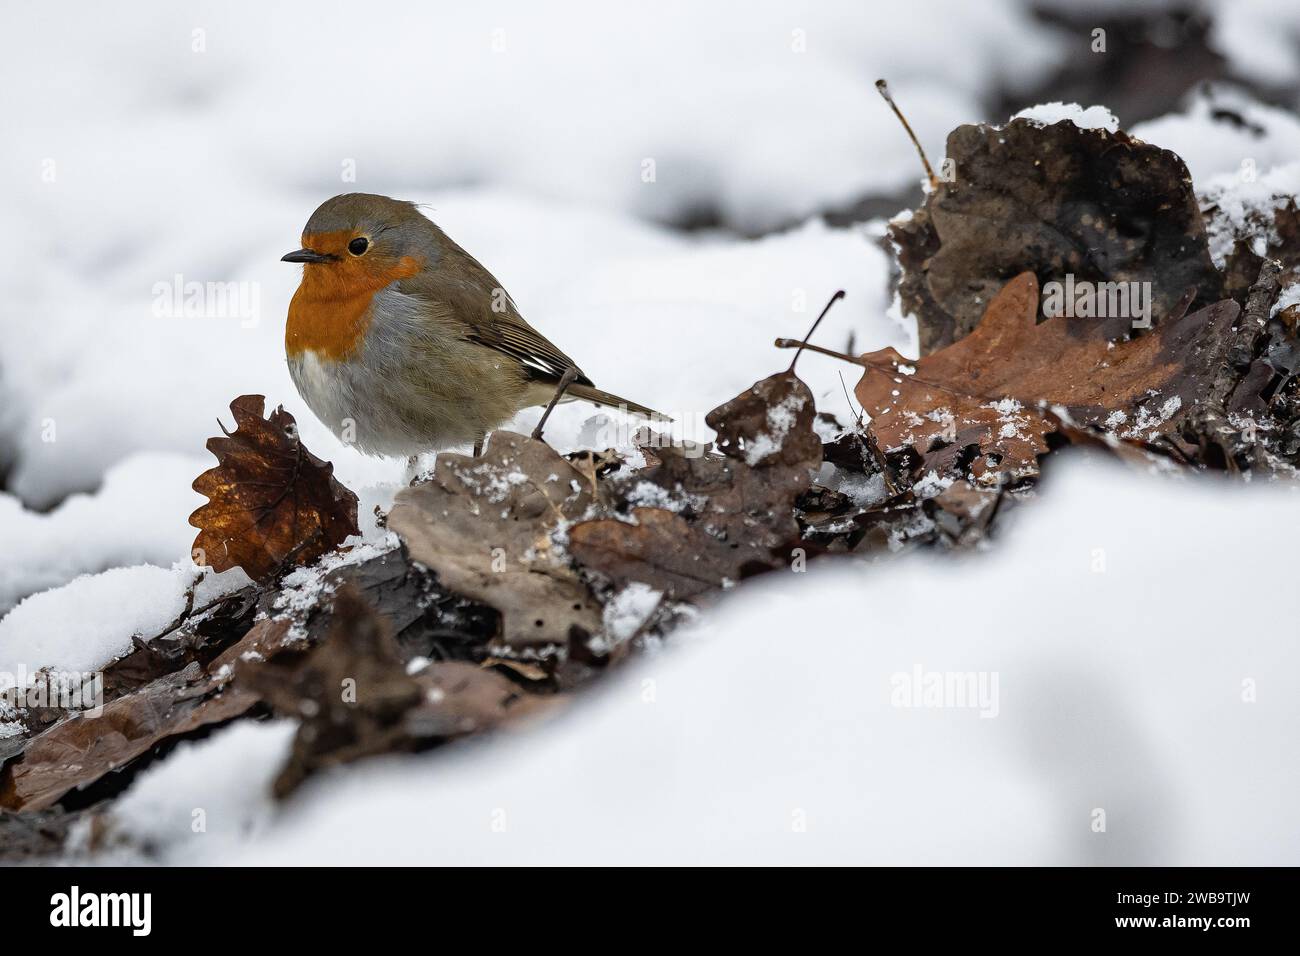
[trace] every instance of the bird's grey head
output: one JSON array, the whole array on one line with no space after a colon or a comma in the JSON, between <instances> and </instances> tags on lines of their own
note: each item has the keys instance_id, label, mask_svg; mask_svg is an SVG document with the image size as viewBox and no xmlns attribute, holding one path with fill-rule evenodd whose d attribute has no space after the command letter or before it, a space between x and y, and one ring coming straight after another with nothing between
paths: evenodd
<instances>
[{"instance_id":1,"label":"bird's grey head","mask_svg":"<svg viewBox=\"0 0 1300 956\"><path fill-rule=\"evenodd\" d=\"M312 214L303 230L302 248L283 257L283 261L319 264L363 259L367 266L377 271L391 269L404 260L415 260L423 267L438 258L440 230L418 210L415 203L374 194L350 193L336 196L326 201Z\"/></svg>"}]
</instances>

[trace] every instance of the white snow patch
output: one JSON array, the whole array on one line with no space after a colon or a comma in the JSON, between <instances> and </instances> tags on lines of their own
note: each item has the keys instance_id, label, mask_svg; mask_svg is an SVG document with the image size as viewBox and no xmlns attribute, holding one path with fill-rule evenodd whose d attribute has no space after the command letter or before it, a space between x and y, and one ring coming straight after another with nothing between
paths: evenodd
<instances>
[{"instance_id":1,"label":"white snow patch","mask_svg":"<svg viewBox=\"0 0 1300 956\"><path fill-rule=\"evenodd\" d=\"M766 457L779 451L783 446L786 437L797 421L797 415L804 407L807 401L806 396L792 392L779 402L768 407L766 417L766 430L755 435L744 449L746 463L753 467Z\"/></svg>"},{"instance_id":2,"label":"white snow patch","mask_svg":"<svg viewBox=\"0 0 1300 956\"><path fill-rule=\"evenodd\" d=\"M1068 121L1082 129L1104 129L1114 134L1119 128L1119 120L1104 106L1096 105L1085 108L1078 104L1056 101L1036 105L1017 112L1011 119L1026 119L1040 126L1046 126Z\"/></svg>"},{"instance_id":3,"label":"white snow patch","mask_svg":"<svg viewBox=\"0 0 1300 956\"><path fill-rule=\"evenodd\" d=\"M106 818L106 841L110 847L126 845L144 849L155 862L183 864L217 844L232 845L255 839L272 823L278 809L270 794L271 783L286 760L297 725L293 720L243 721L221 729L203 741L183 743L164 760L147 768L110 810Z\"/></svg>"},{"instance_id":4,"label":"white snow patch","mask_svg":"<svg viewBox=\"0 0 1300 956\"><path fill-rule=\"evenodd\" d=\"M1274 304L1271 311L1273 317L1285 309L1300 305L1300 283L1296 283L1282 290Z\"/></svg>"},{"instance_id":5,"label":"white snow patch","mask_svg":"<svg viewBox=\"0 0 1300 956\"><path fill-rule=\"evenodd\" d=\"M81 576L65 585L27 597L0 620L0 673L31 673L43 667L72 671L95 671L130 650L132 637L152 638L174 621L185 607L187 589L195 577L194 571L143 565Z\"/></svg>"},{"instance_id":6,"label":"white snow patch","mask_svg":"<svg viewBox=\"0 0 1300 956\"><path fill-rule=\"evenodd\" d=\"M645 623L661 603L663 596L661 592L641 582L632 582L619 591L608 601L603 610L604 636L593 640L599 641L597 649L604 652L632 637Z\"/></svg>"},{"instance_id":7,"label":"white snow patch","mask_svg":"<svg viewBox=\"0 0 1300 956\"><path fill-rule=\"evenodd\" d=\"M1215 207L1207 218L1207 231L1211 255L1221 268L1238 237L1250 237L1253 251L1262 255L1269 244L1280 241L1273 222L1276 210L1300 197L1300 160L1270 170L1256 177L1244 178L1237 173L1217 175L1202 185L1200 192L1203 204Z\"/></svg>"}]
</instances>

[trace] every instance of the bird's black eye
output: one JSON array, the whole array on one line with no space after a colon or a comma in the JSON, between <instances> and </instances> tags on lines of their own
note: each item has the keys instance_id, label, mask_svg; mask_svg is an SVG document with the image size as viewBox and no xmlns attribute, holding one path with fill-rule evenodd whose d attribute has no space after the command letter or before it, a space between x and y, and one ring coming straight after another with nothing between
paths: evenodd
<instances>
[{"instance_id":1,"label":"bird's black eye","mask_svg":"<svg viewBox=\"0 0 1300 956\"><path fill-rule=\"evenodd\" d=\"M355 256L359 256L365 253L369 245L368 239L364 237L359 237L352 240L348 245L349 252Z\"/></svg>"}]
</instances>

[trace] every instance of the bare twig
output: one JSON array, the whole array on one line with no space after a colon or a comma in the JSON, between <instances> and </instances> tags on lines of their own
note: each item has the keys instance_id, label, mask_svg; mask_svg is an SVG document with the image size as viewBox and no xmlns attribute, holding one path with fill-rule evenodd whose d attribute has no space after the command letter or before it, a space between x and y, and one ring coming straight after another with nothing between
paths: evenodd
<instances>
[{"instance_id":1,"label":"bare twig","mask_svg":"<svg viewBox=\"0 0 1300 956\"><path fill-rule=\"evenodd\" d=\"M937 190L939 182L926 156L922 147L912 129L890 94L887 84L884 79L878 79L875 84L878 91L889 105L902 124L918 153L925 169L931 189Z\"/></svg>"},{"instance_id":2,"label":"bare twig","mask_svg":"<svg viewBox=\"0 0 1300 956\"><path fill-rule=\"evenodd\" d=\"M844 290L838 290L831 297L806 334L788 369L788 373L793 373L797 362L802 351L833 304L845 296Z\"/></svg>"},{"instance_id":3,"label":"bare twig","mask_svg":"<svg viewBox=\"0 0 1300 956\"><path fill-rule=\"evenodd\" d=\"M851 398L842 372L837 372L850 412L853 413L853 402ZM855 414L855 427L860 428L862 423L862 417L864 413L864 409L860 408Z\"/></svg>"},{"instance_id":4,"label":"bare twig","mask_svg":"<svg viewBox=\"0 0 1300 956\"><path fill-rule=\"evenodd\" d=\"M776 348L789 348L804 349L864 367L873 367L853 356L830 349L808 343L806 340L802 341L783 337L775 339L774 344Z\"/></svg>"}]
</instances>

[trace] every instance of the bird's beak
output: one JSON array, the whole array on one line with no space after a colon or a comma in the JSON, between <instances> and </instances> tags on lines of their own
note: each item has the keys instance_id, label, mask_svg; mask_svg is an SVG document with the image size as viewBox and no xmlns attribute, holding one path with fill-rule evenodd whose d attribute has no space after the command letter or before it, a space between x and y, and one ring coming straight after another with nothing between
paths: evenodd
<instances>
[{"instance_id":1,"label":"bird's beak","mask_svg":"<svg viewBox=\"0 0 1300 956\"><path fill-rule=\"evenodd\" d=\"M321 263L335 260L337 257L330 254L319 253L306 248L303 248L284 255L281 260L285 262L300 263Z\"/></svg>"}]
</instances>

